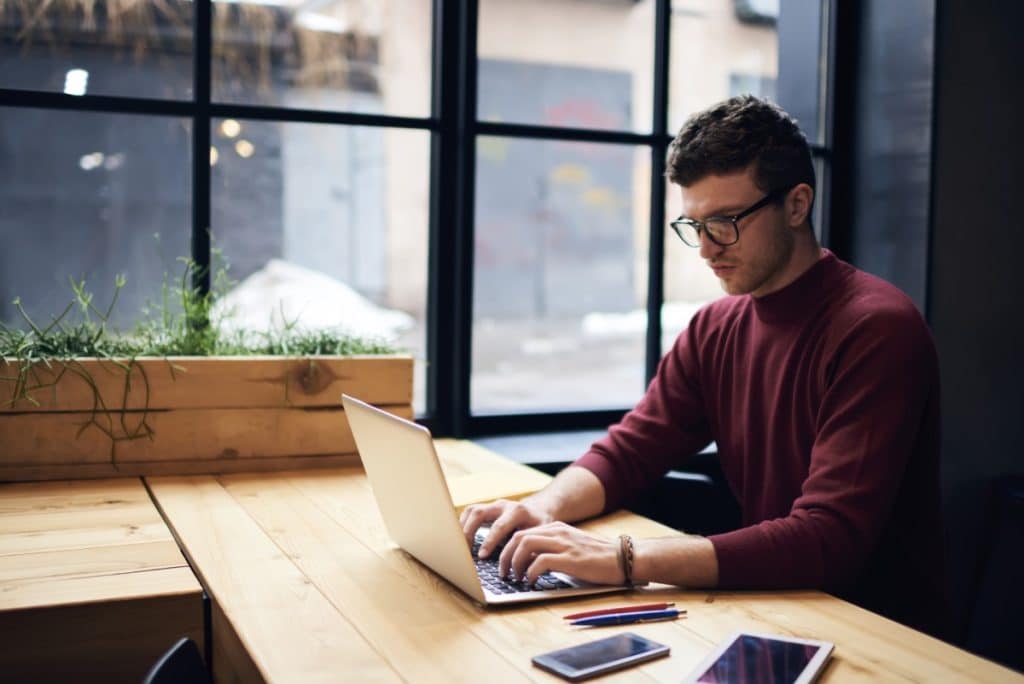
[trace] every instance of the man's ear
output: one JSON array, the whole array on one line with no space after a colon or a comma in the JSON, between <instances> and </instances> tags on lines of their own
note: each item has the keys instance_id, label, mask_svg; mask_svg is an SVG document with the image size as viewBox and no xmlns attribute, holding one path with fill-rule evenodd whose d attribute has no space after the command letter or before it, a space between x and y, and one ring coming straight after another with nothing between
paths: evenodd
<instances>
[{"instance_id":1,"label":"man's ear","mask_svg":"<svg viewBox=\"0 0 1024 684\"><path fill-rule=\"evenodd\" d=\"M802 226L808 220L814 197L814 191L807 183L800 183L793 188L787 195L785 203L785 209L787 222L789 226L794 228Z\"/></svg>"}]
</instances>

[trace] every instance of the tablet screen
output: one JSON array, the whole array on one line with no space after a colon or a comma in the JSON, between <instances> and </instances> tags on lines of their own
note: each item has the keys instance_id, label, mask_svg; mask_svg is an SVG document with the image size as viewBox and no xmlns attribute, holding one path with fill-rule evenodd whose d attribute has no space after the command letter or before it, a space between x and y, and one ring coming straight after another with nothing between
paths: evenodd
<instances>
[{"instance_id":1,"label":"tablet screen","mask_svg":"<svg viewBox=\"0 0 1024 684\"><path fill-rule=\"evenodd\" d=\"M820 647L816 645L797 643L744 634L739 636L711 666L698 677L696 681L710 683L733 682L745 682L761 684L790 684L796 681L810 661L814 658Z\"/></svg>"}]
</instances>

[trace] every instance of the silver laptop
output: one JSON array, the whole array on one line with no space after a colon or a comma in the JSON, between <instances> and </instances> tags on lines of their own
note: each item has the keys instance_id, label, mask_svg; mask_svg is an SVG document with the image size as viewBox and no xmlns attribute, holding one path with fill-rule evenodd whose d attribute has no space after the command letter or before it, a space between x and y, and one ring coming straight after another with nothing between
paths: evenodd
<instances>
[{"instance_id":1,"label":"silver laptop","mask_svg":"<svg viewBox=\"0 0 1024 684\"><path fill-rule=\"evenodd\" d=\"M516 603L582 595L622 591L629 588L621 585L595 585L561 573L547 573L533 586L502 579L497 574L497 551L487 560L477 559L475 551L487 530L479 531L472 551L465 539L428 430L422 426L392 415L347 395L342 395L343 405L367 476L389 534L399 546L481 604L490 605Z\"/></svg>"}]
</instances>

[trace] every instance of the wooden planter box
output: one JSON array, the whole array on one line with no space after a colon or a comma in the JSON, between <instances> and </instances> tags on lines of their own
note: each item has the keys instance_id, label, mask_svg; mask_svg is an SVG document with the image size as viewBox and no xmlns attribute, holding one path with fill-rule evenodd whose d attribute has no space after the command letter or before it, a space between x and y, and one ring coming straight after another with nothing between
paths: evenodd
<instances>
[{"instance_id":1,"label":"wooden planter box","mask_svg":"<svg viewBox=\"0 0 1024 684\"><path fill-rule=\"evenodd\" d=\"M188 474L313 467L356 462L356 449L340 401L343 391L403 417L412 417L412 360L410 356L375 356L290 358L282 357L182 357L135 359L129 375L123 366L108 360L86 359L50 369L37 363L31 381L47 386L30 391L38 406L23 400L10 405L17 363L0 360L0 481L11 481L167 474Z\"/></svg>"}]
</instances>

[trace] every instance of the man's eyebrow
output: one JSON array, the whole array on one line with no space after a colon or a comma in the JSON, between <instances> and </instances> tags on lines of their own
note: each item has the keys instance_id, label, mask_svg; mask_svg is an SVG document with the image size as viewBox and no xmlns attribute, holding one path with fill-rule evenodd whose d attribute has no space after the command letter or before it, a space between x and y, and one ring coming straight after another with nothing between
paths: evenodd
<instances>
[{"instance_id":1,"label":"man's eyebrow","mask_svg":"<svg viewBox=\"0 0 1024 684\"><path fill-rule=\"evenodd\" d=\"M730 217L742 212L745 207L736 207L736 205L725 205L724 207L708 213L705 217L705 219L715 217ZM691 219L693 218L684 212L679 215L683 218Z\"/></svg>"}]
</instances>

